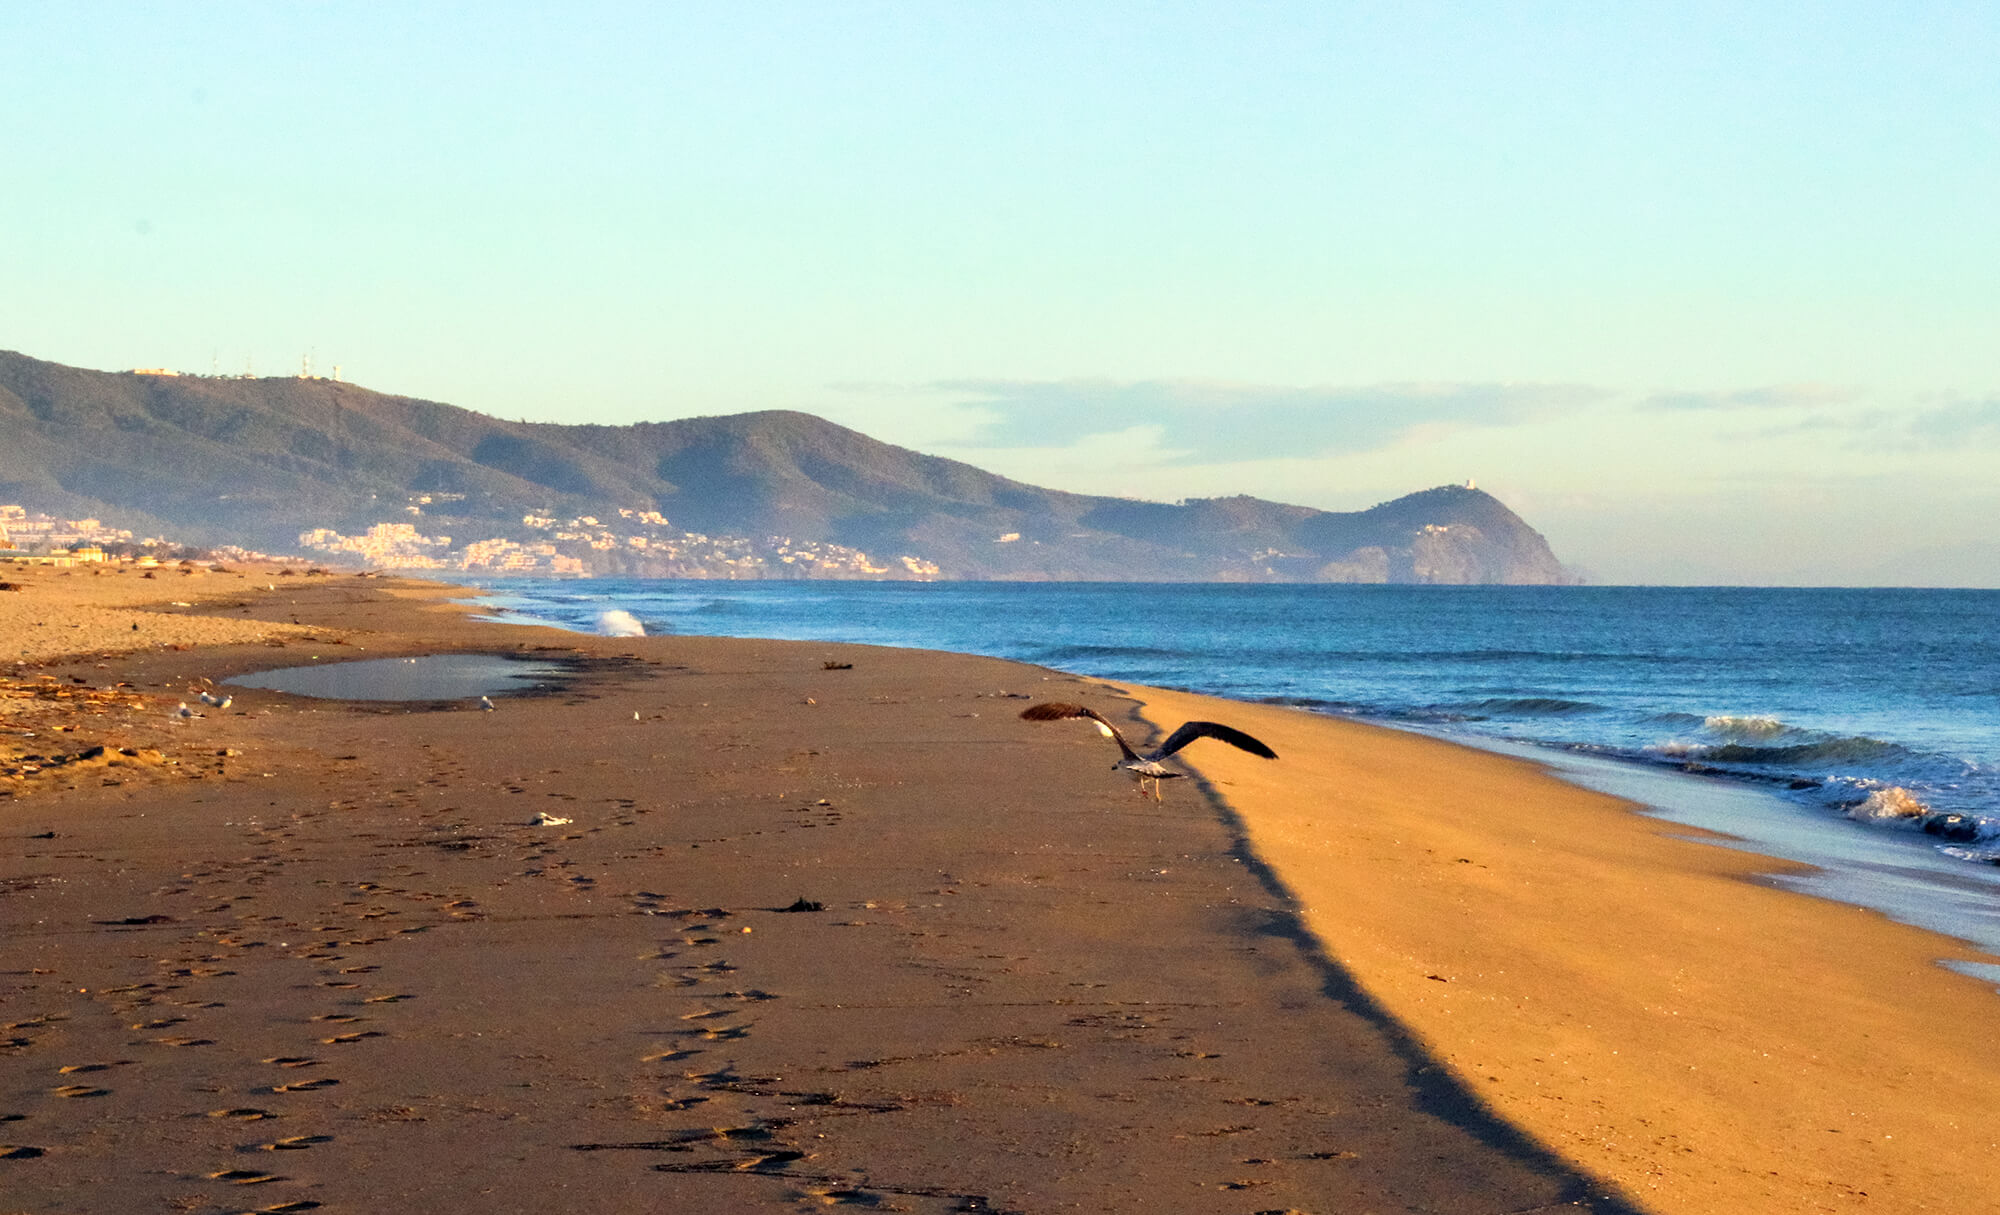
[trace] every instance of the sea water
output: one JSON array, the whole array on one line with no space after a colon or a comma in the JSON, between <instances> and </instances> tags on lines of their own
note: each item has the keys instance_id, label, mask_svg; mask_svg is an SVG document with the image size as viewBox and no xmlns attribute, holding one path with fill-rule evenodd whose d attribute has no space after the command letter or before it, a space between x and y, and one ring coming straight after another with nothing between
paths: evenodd
<instances>
[{"instance_id":1,"label":"sea water","mask_svg":"<svg viewBox=\"0 0 2000 1215\"><path fill-rule=\"evenodd\" d=\"M648 631L857 642L975 652L1089 674L1361 718L1532 755L1677 818L1741 836L1760 849L1827 867L1826 892L2000 948L2000 590L1441 587L1022 583L898 583L504 579L480 582L492 610L589 632L606 612L627 613Z\"/></svg>"}]
</instances>

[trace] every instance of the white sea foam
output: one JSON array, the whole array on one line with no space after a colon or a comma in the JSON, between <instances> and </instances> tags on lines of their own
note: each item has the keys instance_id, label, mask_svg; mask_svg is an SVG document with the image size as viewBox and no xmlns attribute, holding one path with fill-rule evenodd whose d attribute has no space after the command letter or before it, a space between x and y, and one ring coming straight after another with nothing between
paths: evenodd
<instances>
[{"instance_id":1,"label":"white sea foam","mask_svg":"<svg viewBox=\"0 0 2000 1215\"><path fill-rule=\"evenodd\" d=\"M1757 715L1743 716L1719 715L1706 717L1703 725L1710 731L1730 738L1749 739L1762 739L1771 738L1786 732L1791 728L1775 717Z\"/></svg>"},{"instance_id":2,"label":"white sea foam","mask_svg":"<svg viewBox=\"0 0 2000 1215\"><path fill-rule=\"evenodd\" d=\"M1848 807L1845 812L1848 817L1857 821L1888 823L1913 822L1920 820L1931 813L1930 808L1906 789L1896 786L1887 786L1873 791L1863 800Z\"/></svg>"},{"instance_id":3,"label":"white sea foam","mask_svg":"<svg viewBox=\"0 0 2000 1215\"><path fill-rule=\"evenodd\" d=\"M2000 850L1990 849L1967 848L1954 846L1940 847L1941 852L1956 859L1985 864L2000 865Z\"/></svg>"},{"instance_id":4,"label":"white sea foam","mask_svg":"<svg viewBox=\"0 0 2000 1215\"><path fill-rule=\"evenodd\" d=\"M631 613L623 610L613 609L597 614L595 631L600 635L614 637L637 637L645 635L645 630L641 622Z\"/></svg>"}]
</instances>

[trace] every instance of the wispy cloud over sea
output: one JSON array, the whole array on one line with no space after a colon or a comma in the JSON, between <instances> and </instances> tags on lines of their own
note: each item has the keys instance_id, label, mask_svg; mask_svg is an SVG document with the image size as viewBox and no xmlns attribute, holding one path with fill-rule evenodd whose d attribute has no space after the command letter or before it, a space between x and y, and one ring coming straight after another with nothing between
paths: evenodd
<instances>
[{"instance_id":1,"label":"wispy cloud over sea","mask_svg":"<svg viewBox=\"0 0 2000 1215\"><path fill-rule=\"evenodd\" d=\"M1478 427L1505 426L1562 415L1611 399L1611 392L1581 384L1407 383L1329 387L1294 387L1183 380L1122 381L1098 380L1033 381L996 379L939 382L928 389L955 397L985 418L962 442L967 447L1063 447L1091 437L1157 427L1173 463L1188 464L1382 450L1418 438Z\"/></svg>"}]
</instances>

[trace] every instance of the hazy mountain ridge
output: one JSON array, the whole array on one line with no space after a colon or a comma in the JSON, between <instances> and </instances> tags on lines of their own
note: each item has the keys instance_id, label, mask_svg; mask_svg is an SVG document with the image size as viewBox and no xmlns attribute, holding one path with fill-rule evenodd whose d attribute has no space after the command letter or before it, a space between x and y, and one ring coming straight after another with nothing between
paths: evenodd
<instances>
[{"instance_id":1,"label":"hazy mountain ridge","mask_svg":"<svg viewBox=\"0 0 2000 1215\"><path fill-rule=\"evenodd\" d=\"M309 528L359 531L379 522L410 522L456 541L524 536L523 515L615 515L619 508L661 512L675 528L717 536L782 537L861 549L885 566L908 554L937 564L944 578L1554 583L1570 581L1541 536L1489 494L1456 486L1422 491L1361 512L1334 513L1242 496L1168 504L1076 494L1024 484L961 462L905 450L801 412L772 411L620 426L512 422L459 408L316 378L229 379L88 371L0 351L0 500L104 516L130 527L172 528L189 539L288 548ZM612 568L644 573L628 552ZM421 495L456 498L407 509Z\"/></svg>"}]
</instances>

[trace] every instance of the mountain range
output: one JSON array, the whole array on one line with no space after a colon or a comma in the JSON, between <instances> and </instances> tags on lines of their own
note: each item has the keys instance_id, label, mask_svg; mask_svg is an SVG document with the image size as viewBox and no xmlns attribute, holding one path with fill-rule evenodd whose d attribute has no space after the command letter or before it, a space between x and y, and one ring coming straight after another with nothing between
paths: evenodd
<instances>
[{"instance_id":1,"label":"mountain range","mask_svg":"<svg viewBox=\"0 0 2000 1215\"><path fill-rule=\"evenodd\" d=\"M527 423L319 378L235 378L86 370L0 351L0 500L201 542L291 550L311 528L362 531L375 524L420 518L423 529L458 537L537 538L524 519L657 512L683 532L847 546L887 563L913 555L944 578L1550 584L1572 581L1541 535L1495 498L1470 486L1428 489L1358 512L1330 512L1243 496L1164 503L1070 493L1028 485L966 464L897 447L805 413L778 410L620 426ZM591 559L600 572L654 573L622 552Z\"/></svg>"}]
</instances>

